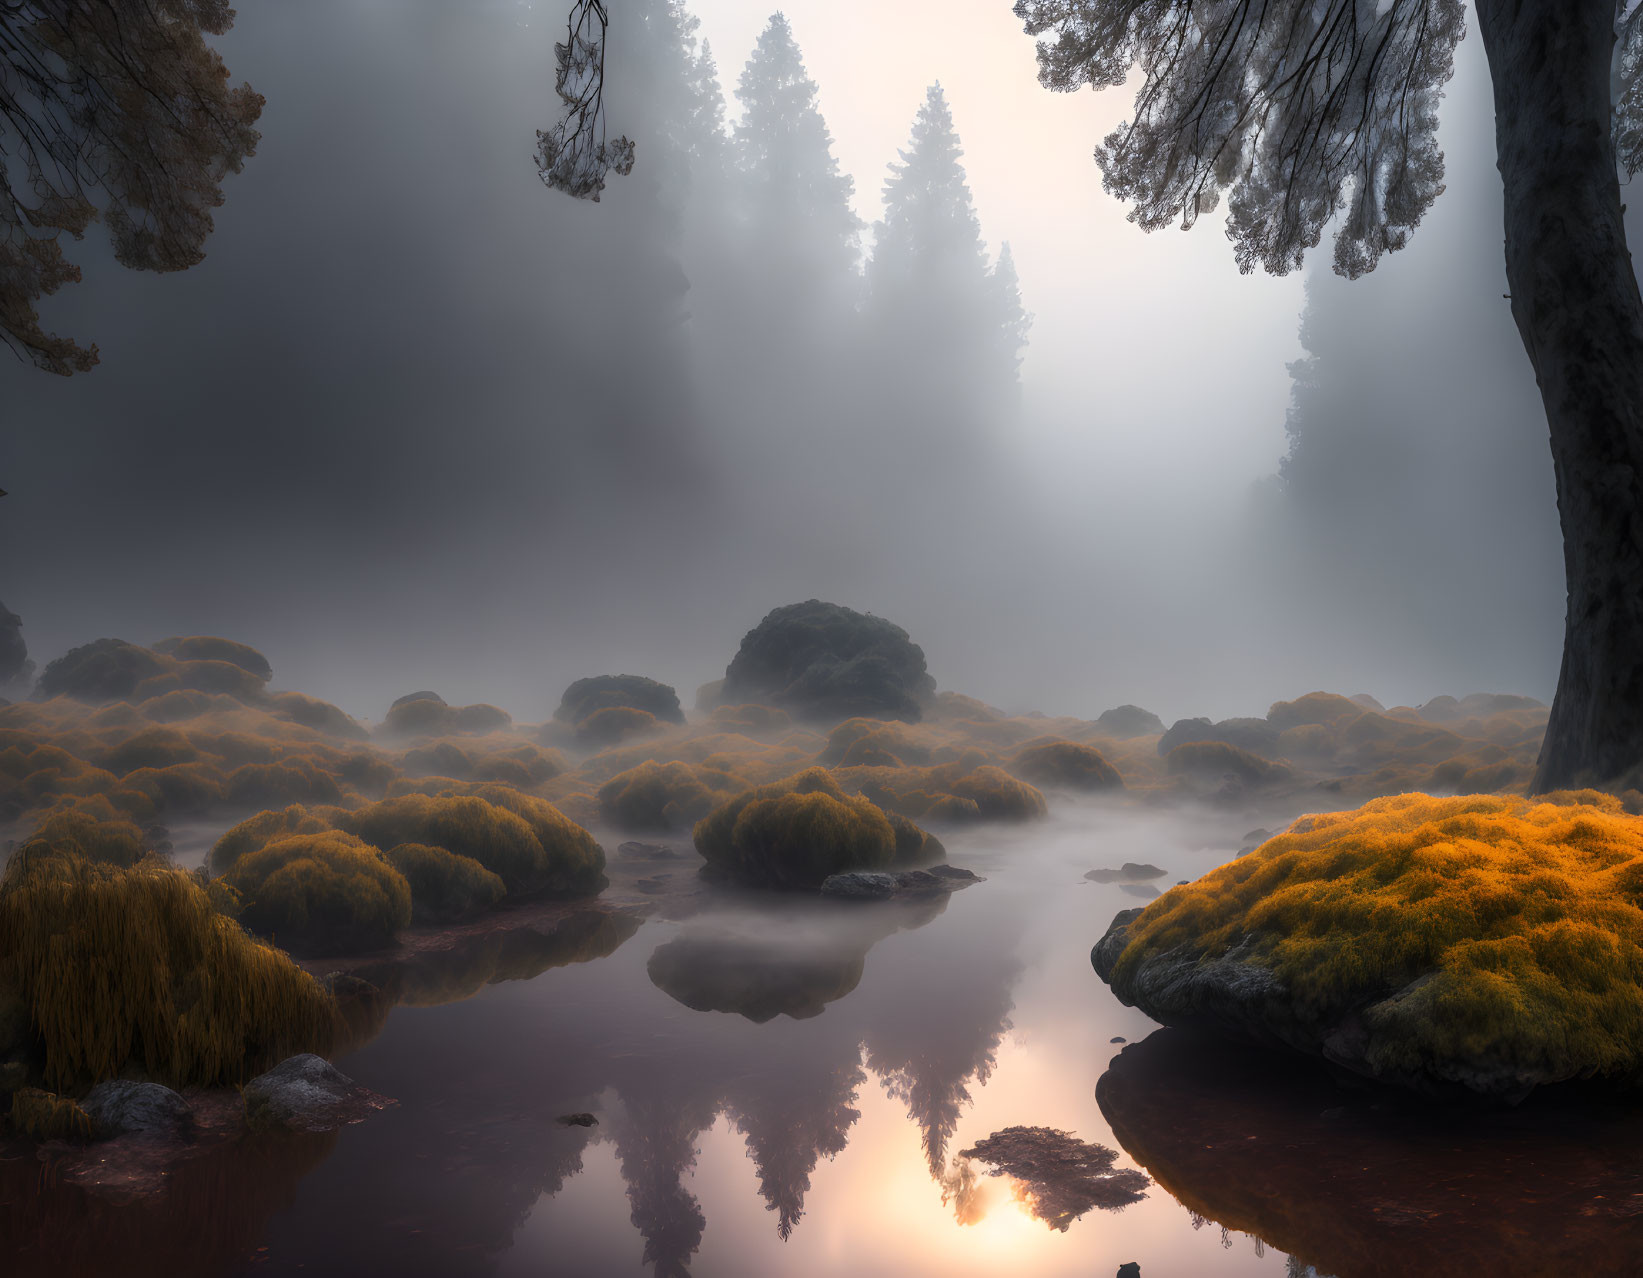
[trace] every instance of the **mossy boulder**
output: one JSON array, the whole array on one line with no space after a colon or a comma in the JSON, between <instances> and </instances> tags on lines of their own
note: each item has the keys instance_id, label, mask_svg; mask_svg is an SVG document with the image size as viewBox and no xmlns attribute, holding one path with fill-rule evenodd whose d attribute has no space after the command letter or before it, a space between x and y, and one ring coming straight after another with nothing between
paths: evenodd
<instances>
[{"instance_id":1,"label":"mossy boulder","mask_svg":"<svg viewBox=\"0 0 1643 1278\"><path fill-rule=\"evenodd\" d=\"M1538 800L1499 795L1452 798L1406 795L1376 800L1358 810L1303 818L1247 855L1118 918L1091 955L1095 968L1119 998L1165 1024L1212 1029L1258 1043L1288 1046L1376 1079L1433 1093L1466 1092L1515 1102L1537 1086L1577 1079L1643 1080L1643 824L1610 796L1584 792Z\"/></svg>"},{"instance_id":2,"label":"mossy boulder","mask_svg":"<svg viewBox=\"0 0 1643 1278\"><path fill-rule=\"evenodd\" d=\"M813 768L773 784L749 790L720 805L694 827L694 844L707 862L704 872L748 885L792 889L817 889L828 876L850 870L885 869L897 860L897 831L885 813L865 797L846 795L825 769Z\"/></svg>"},{"instance_id":3,"label":"mossy boulder","mask_svg":"<svg viewBox=\"0 0 1643 1278\"><path fill-rule=\"evenodd\" d=\"M1133 704L1124 704L1103 712L1095 722L1105 735L1118 739L1124 739L1161 734L1165 731L1165 725L1157 715Z\"/></svg>"},{"instance_id":4,"label":"mossy boulder","mask_svg":"<svg viewBox=\"0 0 1643 1278\"><path fill-rule=\"evenodd\" d=\"M66 696L92 704L131 698L144 681L168 672L174 664L170 659L149 649L118 638L103 638L75 648L47 664L38 681L35 694L42 698Z\"/></svg>"},{"instance_id":5,"label":"mossy boulder","mask_svg":"<svg viewBox=\"0 0 1643 1278\"><path fill-rule=\"evenodd\" d=\"M1236 718L1214 722L1207 718L1191 718L1177 721L1161 736L1157 748L1159 756L1166 756L1181 745L1202 742L1220 742L1269 759L1278 757L1280 728L1266 719Z\"/></svg>"},{"instance_id":6,"label":"mossy boulder","mask_svg":"<svg viewBox=\"0 0 1643 1278\"><path fill-rule=\"evenodd\" d=\"M903 629L882 618L816 599L775 609L744 637L741 647L727 669L721 699L728 703L753 701L779 706L801 718L834 722L856 716L917 722L936 687L927 671L924 653Z\"/></svg>"},{"instance_id":7,"label":"mossy boulder","mask_svg":"<svg viewBox=\"0 0 1643 1278\"><path fill-rule=\"evenodd\" d=\"M404 843L427 844L473 860L502 879L510 894L550 892L575 896L597 891L603 884L604 853L588 831L570 820L547 802L500 785L484 785L469 794L404 794L337 817L338 826L384 852Z\"/></svg>"},{"instance_id":8,"label":"mossy boulder","mask_svg":"<svg viewBox=\"0 0 1643 1278\"><path fill-rule=\"evenodd\" d=\"M272 667L264 655L248 645L227 639L213 636L171 637L153 645L153 650L183 662L200 661L219 661L234 665L254 676L258 681L265 683L272 678Z\"/></svg>"},{"instance_id":9,"label":"mossy boulder","mask_svg":"<svg viewBox=\"0 0 1643 1278\"><path fill-rule=\"evenodd\" d=\"M398 844L384 853L384 860L406 880L411 894L413 918L437 922L450 921L495 905L506 895L506 887L501 878L473 859L424 844Z\"/></svg>"},{"instance_id":10,"label":"mossy boulder","mask_svg":"<svg viewBox=\"0 0 1643 1278\"><path fill-rule=\"evenodd\" d=\"M1091 746L1067 741L1050 741L1028 745L1017 754L1011 764L1011 770L1019 777L1036 784L1088 792L1124 789L1123 778L1099 750Z\"/></svg>"},{"instance_id":11,"label":"mossy boulder","mask_svg":"<svg viewBox=\"0 0 1643 1278\"><path fill-rule=\"evenodd\" d=\"M586 749L603 749L626 740L656 735L662 731L662 721L647 711L627 706L611 706L595 710L577 724L574 731L574 742Z\"/></svg>"},{"instance_id":12,"label":"mossy boulder","mask_svg":"<svg viewBox=\"0 0 1643 1278\"><path fill-rule=\"evenodd\" d=\"M411 893L405 878L372 847L346 833L330 830L319 833L288 835L237 859L225 881L244 901L239 917L245 926L286 946L313 952L340 952L375 949L391 942L398 930L411 922Z\"/></svg>"},{"instance_id":13,"label":"mossy boulder","mask_svg":"<svg viewBox=\"0 0 1643 1278\"><path fill-rule=\"evenodd\" d=\"M617 775L599 789L597 796L602 817L623 830L660 832L690 828L723 799L728 775L677 761L662 763L648 761Z\"/></svg>"},{"instance_id":14,"label":"mossy boulder","mask_svg":"<svg viewBox=\"0 0 1643 1278\"><path fill-rule=\"evenodd\" d=\"M642 676L620 674L578 679L567 687L554 714L555 720L578 725L599 710L625 708L644 712L663 722L683 724L684 717L676 691L673 687Z\"/></svg>"},{"instance_id":15,"label":"mossy boulder","mask_svg":"<svg viewBox=\"0 0 1643 1278\"><path fill-rule=\"evenodd\" d=\"M1270 707L1266 720L1280 730L1310 725L1335 725L1355 719L1365 712L1365 708L1348 697L1320 691L1309 693L1292 701L1278 701Z\"/></svg>"}]
</instances>

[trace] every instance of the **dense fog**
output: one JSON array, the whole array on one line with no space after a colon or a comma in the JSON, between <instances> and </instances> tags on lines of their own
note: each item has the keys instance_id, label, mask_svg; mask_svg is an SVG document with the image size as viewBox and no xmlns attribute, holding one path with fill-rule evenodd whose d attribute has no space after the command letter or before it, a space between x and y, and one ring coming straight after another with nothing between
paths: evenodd
<instances>
[{"instance_id":1,"label":"dense fog","mask_svg":"<svg viewBox=\"0 0 1643 1278\"><path fill-rule=\"evenodd\" d=\"M226 633L268 653L276 680L378 719L396 694L423 687L539 719L578 676L634 670L692 690L722 673L742 634L773 606L818 596L895 619L923 645L938 684L1008 707L1090 715L1124 701L1176 716L1247 714L1317 686L1404 703L1482 689L1550 696L1562 635L1562 570L1545 421L1506 302L1488 87L1475 34L1463 44L1444 122L1450 188L1409 248L1357 283L1332 278L1324 253L1298 278L1240 277L1217 226L1145 237L1102 190L1090 149L1129 108L1123 92L1056 98L1034 83L1033 49L1003 0L791 5L779 24L742 0L697 0L689 14L664 0L610 0L609 123L637 142L637 168L590 204L545 189L531 161L535 130L551 123L557 4L295 1L246 7L221 46L231 71L267 96L259 153L230 181L205 263L175 277L119 270L95 230L72 251L86 278L46 304L48 326L101 346L101 367L66 381L13 362L0 367L0 591L40 663L94 637Z\"/></svg>"}]
</instances>

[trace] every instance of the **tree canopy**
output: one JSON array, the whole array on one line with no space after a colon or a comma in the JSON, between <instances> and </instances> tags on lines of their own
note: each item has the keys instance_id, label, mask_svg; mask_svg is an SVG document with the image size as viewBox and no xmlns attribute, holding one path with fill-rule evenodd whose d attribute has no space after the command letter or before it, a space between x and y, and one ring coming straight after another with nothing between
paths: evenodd
<instances>
[{"instance_id":1,"label":"tree canopy","mask_svg":"<svg viewBox=\"0 0 1643 1278\"><path fill-rule=\"evenodd\" d=\"M1055 91L1121 86L1138 64L1144 76L1133 118L1108 135L1096 151L1108 191L1133 205L1130 218L1149 231L1176 222L1188 227L1228 198L1228 230L1240 269L1288 273L1320 239L1327 223L1344 213L1334 242L1335 270L1350 277L1372 270L1384 253L1401 247L1442 190L1443 159L1435 138L1441 89L1452 73L1454 47L1465 32L1462 0L1325 0L1208 0L1017 0L1015 11L1039 40L1041 81Z\"/></svg>"},{"instance_id":2,"label":"tree canopy","mask_svg":"<svg viewBox=\"0 0 1643 1278\"><path fill-rule=\"evenodd\" d=\"M0 338L15 354L42 369L64 375L90 370L98 361L98 350L43 329L36 303L82 275L63 254L63 236L79 240L95 220L107 226L118 262L133 269L177 272L201 261L226 174L238 172L260 139L254 127L265 101L246 85L230 86L228 71L205 37L228 31L235 13L223 0L6 0L0 15Z\"/></svg>"}]
</instances>

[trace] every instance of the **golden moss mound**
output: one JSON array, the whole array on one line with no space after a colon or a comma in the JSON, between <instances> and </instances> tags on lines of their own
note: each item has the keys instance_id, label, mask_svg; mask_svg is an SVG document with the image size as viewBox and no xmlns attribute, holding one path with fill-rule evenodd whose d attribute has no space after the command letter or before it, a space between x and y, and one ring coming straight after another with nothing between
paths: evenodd
<instances>
[{"instance_id":1,"label":"golden moss mound","mask_svg":"<svg viewBox=\"0 0 1643 1278\"><path fill-rule=\"evenodd\" d=\"M662 730L662 722L647 711L625 706L612 706L594 711L576 725L574 736L577 743L585 748L599 749L638 737L654 736Z\"/></svg>"},{"instance_id":2,"label":"golden moss mound","mask_svg":"<svg viewBox=\"0 0 1643 1278\"><path fill-rule=\"evenodd\" d=\"M1099 750L1093 747L1068 741L1052 741L1026 746L1015 757L1011 768L1017 775L1036 784L1086 791L1120 790L1124 788L1122 777Z\"/></svg>"},{"instance_id":3,"label":"golden moss mound","mask_svg":"<svg viewBox=\"0 0 1643 1278\"><path fill-rule=\"evenodd\" d=\"M1517 796L1434 797L1409 794L1376 800L1355 811L1304 818L1251 853L1159 898L1130 924L1109 974L1116 992L1166 1020L1181 1009L1148 1007L1148 963L1191 961L1204 976L1221 960L1270 972L1282 988L1280 1025L1266 1006L1267 1028L1288 1039L1333 1027L1332 1057L1389 1079L1454 1081L1491 1094L1518 1094L1537 1083L1591 1075L1631 1075L1643 1067L1643 819L1629 815L1610 796L1583 792L1534 801Z\"/></svg>"},{"instance_id":4,"label":"golden moss mound","mask_svg":"<svg viewBox=\"0 0 1643 1278\"><path fill-rule=\"evenodd\" d=\"M406 843L398 845L384 854L385 861L405 879L409 887L415 917L435 921L451 920L494 905L506 895L506 887L499 877L471 858L426 845Z\"/></svg>"},{"instance_id":5,"label":"golden moss mound","mask_svg":"<svg viewBox=\"0 0 1643 1278\"><path fill-rule=\"evenodd\" d=\"M89 860L125 867L134 866L148 854L147 841L135 823L118 818L102 819L80 810L70 809L53 813L35 831L33 837L57 848L71 850Z\"/></svg>"},{"instance_id":6,"label":"golden moss mound","mask_svg":"<svg viewBox=\"0 0 1643 1278\"><path fill-rule=\"evenodd\" d=\"M214 910L205 890L188 874L152 859L129 869L93 863L37 842L18 850L0 882L0 985L21 998L41 1054L40 1068L48 1085L61 1091L117 1075L129 1064L140 1065L152 1078L175 1087L243 1081L294 1052L326 1052L334 1033L333 1002L318 983L284 954L249 938L236 922Z\"/></svg>"},{"instance_id":7,"label":"golden moss mound","mask_svg":"<svg viewBox=\"0 0 1643 1278\"><path fill-rule=\"evenodd\" d=\"M412 918L411 892L405 878L364 842L338 830L290 835L237 859L225 881L244 901L239 917L247 928L311 951L369 950L389 943Z\"/></svg>"},{"instance_id":8,"label":"golden moss mound","mask_svg":"<svg viewBox=\"0 0 1643 1278\"><path fill-rule=\"evenodd\" d=\"M554 892L581 893L598 890L603 882L604 854L590 834L545 801L501 785L481 785L468 794L405 794L338 817L338 826L384 852L406 842L428 845L470 858L501 878L510 893Z\"/></svg>"},{"instance_id":9,"label":"golden moss mound","mask_svg":"<svg viewBox=\"0 0 1643 1278\"><path fill-rule=\"evenodd\" d=\"M735 779L728 773L680 762L659 763L649 760L616 776L597 791L601 817L623 829L633 831L664 831L692 827L735 787Z\"/></svg>"},{"instance_id":10,"label":"golden moss mound","mask_svg":"<svg viewBox=\"0 0 1643 1278\"><path fill-rule=\"evenodd\" d=\"M315 834L336 828L336 818L344 815L343 810L324 808L306 809L299 805L291 805L283 809L261 812L237 824L222 835L209 853L208 864L211 874L220 876L229 873L241 857L260 850L273 841L295 834Z\"/></svg>"},{"instance_id":11,"label":"golden moss mound","mask_svg":"<svg viewBox=\"0 0 1643 1278\"><path fill-rule=\"evenodd\" d=\"M801 889L818 887L830 875L846 871L884 869L897 858L897 832L884 812L863 796L847 796L824 769L812 768L776 783L750 790L721 805L695 826L693 842L708 864L708 871L748 885Z\"/></svg>"}]
</instances>

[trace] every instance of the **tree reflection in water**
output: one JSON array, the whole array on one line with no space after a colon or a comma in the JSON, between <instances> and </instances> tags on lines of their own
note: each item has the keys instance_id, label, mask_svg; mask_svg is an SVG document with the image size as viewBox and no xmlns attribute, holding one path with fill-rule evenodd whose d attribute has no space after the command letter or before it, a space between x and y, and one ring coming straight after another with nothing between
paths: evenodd
<instances>
[{"instance_id":1,"label":"tree reflection in water","mask_svg":"<svg viewBox=\"0 0 1643 1278\"><path fill-rule=\"evenodd\" d=\"M1300 1258L1293 1270L1348 1278L1417 1273L1426 1278L1524 1278L1546 1274L1635 1275L1643 1245L1643 1106L1603 1093L1538 1094L1513 1110L1460 1110L1358 1087L1345 1091L1318 1068L1198 1039L1179 1030L1161 1030L1121 1051L1097 1085L1097 1101L1125 1151L1188 1209Z\"/></svg>"},{"instance_id":2,"label":"tree reflection in water","mask_svg":"<svg viewBox=\"0 0 1643 1278\"><path fill-rule=\"evenodd\" d=\"M385 992L358 1020L358 1049L342 1060L344 1070L400 1101L289 1172L247 1145L235 1171L271 1205L254 1209L193 1203L175 1213L172 1231L149 1229L141 1253L157 1272L228 1273L242 1257L201 1264L200 1221L231 1233L234 1247L257 1245L260 1272L474 1276L492 1273L532 1213L581 1173L588 1150L607 1143L626 1187L630 1220L643 1239L643 1265L665 1278L689 1273L707 1224L690 1184L703 1134L722 1117L743 1137L776 1233L785 1241L801 1222L816 1167L844 1150L860 1114L857 1103L870 1069L908 1108L932 1175L945 1187L947 1146L974 1087L988 1078L1010 1014L1024 915L995 900L979 937L970 926L938 928L875 964L869 951L895 933L920 928L941 913L941 904L844 906L814 901L751 910L731 901L719 916L698 914L650 953L651 962L621 948L640 926L635 918L598 910L535 924L530 935L482 931L357 969ZM587 1229L556 1241L555 1264L589 1270L577 1248L604 1245ZM7 1210L43 1222L75 1214L8 1191ZM562 1125L560 1116L585 1110L597 1116L592 1128ZM119 1238L120 1225L97 1223L96 1237ZM295 1207L262 1223L295 1194ZM738 968L763 967L753 982Z\"/></svg>"}]
</instances>

